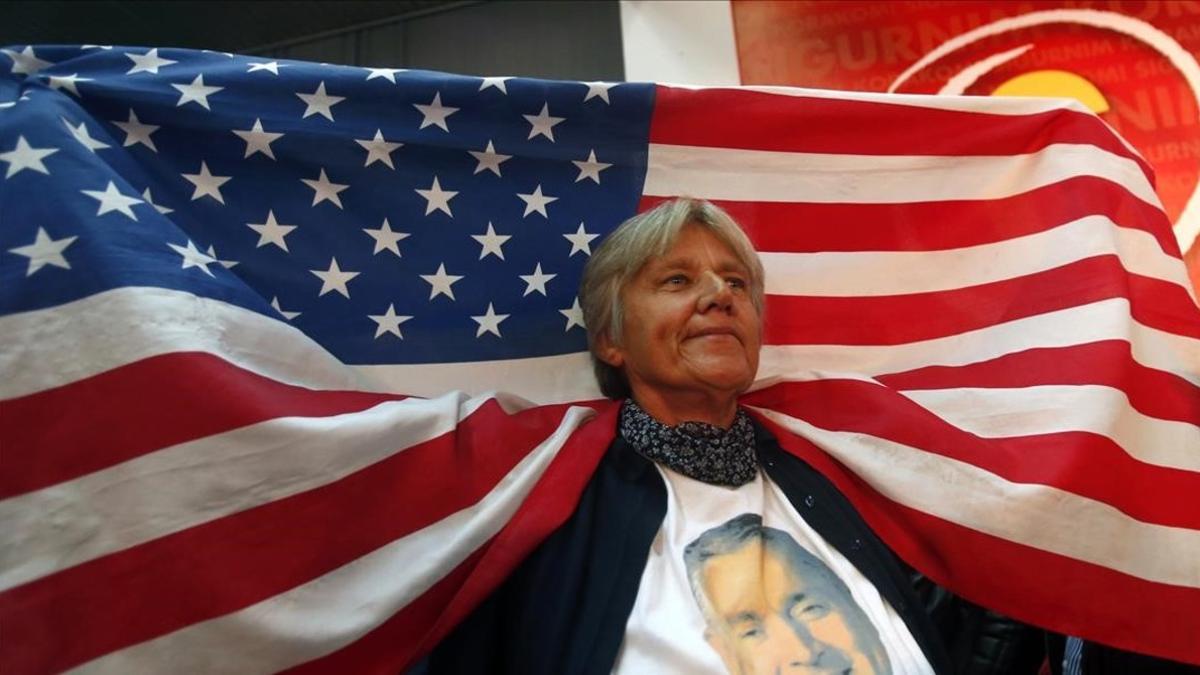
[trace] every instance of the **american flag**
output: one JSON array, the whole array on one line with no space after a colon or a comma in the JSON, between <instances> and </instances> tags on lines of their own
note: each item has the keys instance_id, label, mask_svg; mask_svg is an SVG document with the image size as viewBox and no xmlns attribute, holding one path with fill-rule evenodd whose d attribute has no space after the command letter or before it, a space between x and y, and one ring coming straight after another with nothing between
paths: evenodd
<instances>
[{"instance_id":1,"label":"american flag","mask_svg":"<svg viewBox=\"0 0 1200 675\"><path fill-rule=\"evenodd\" d=\"M1200 316L1147 163L1098 119L1066 101L901 96L786 89L563 82L326 65L173 49L13 46L0 51L0 303L0 671L395 672L429 648L568 514L614 432L615 404L597 400L576 293L583 264L604 235L628 216L678 194L713 200L746 226L767 268L766 344L756 387L742 399L788 448L834 479L899 556L961 595L1027 622L1127 648L1200 664Z\"/></svg>"}]
</instances>

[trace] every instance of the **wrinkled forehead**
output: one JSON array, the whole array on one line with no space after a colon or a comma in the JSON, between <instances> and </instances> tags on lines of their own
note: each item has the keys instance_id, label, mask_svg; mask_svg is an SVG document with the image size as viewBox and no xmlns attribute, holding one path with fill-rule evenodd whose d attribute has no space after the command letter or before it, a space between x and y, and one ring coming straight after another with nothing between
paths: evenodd
<instances>
[{"instance_id":1,"label":"wrinkled forehead","mask_svg":"<svg viewBox=\"0 0 1200 675\"><path fill-rule=\"evenodd\" d=\"M686 223L670 238L665 238L654 247L634 276L670 269L691 270L711 268L720 273L736 272L745 276L751 273L749 262L742 259L732 245L724 238L720 232L699 224Z\"/></svg>"}]
</instances>

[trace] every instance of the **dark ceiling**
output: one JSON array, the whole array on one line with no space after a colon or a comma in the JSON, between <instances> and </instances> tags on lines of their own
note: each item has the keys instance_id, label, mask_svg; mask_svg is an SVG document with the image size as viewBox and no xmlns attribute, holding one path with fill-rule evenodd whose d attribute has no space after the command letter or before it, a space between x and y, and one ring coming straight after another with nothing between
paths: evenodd
<instances>
[{"instance_id":1,"label":"dark ceiling","mask_svg":"<svg viewBox=\"0 0 1200 675\"><path fill-rule=\"evenodd\" d=\"M0 4L0 45L47 44L101 44L170 46L246 52L341 30L451 9L476 2L439 2L431 0L348 0L339 2L288 0L256 1L213 1L48 0L32 2L7 2Z\"/></svg>"}]
</instances>

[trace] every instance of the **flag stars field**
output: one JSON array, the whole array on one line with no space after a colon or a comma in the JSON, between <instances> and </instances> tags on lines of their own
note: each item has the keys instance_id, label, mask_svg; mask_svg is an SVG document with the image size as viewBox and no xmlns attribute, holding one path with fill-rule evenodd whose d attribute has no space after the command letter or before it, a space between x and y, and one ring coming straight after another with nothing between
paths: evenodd
<instances>
[{"instance_id":1,"label":"flag stars field","mask_svg":"<svg viewBox=\"0 0 1200 675\"><path fill-rule=\"evenodd\" d=\"M333 106L344 101L346 97L334 96L327 93L325 82L321 81L312 94L300 93L295 94L307 105L301 119L315 115L320 115L331 121L335 121L332 110Z\"/></svg>"},{"instance_id":2,"label":"flag stars field","mask_svg":"<svg viewBox=\"0 0 1200 675\"><path fill-rule=\"evenodd\" d=\"M610 104L609 94L609 90L620 83L592 82L585 82L581 84L587 85L588 89L583 100L586 102L594 98L601 100L606 104Z\"/></svg>"},{"instance_id":3,"label":"flag stars field","mask_svg":"<svg viewBox=\"0 0 1200 675\"><path fill-rule=\"evenodd\" d=\"M434 97L430 104L425 105L421 104L412 104L416 109L421 112L423 119L418 129L424 129L430 126L436 126L440 128L444 131L449 132L449 128L447 122L447 118L454 113L458 112L459 108L446 106L441 103L440 92L434 94Z\"/></svg>"},{"instance_id":4,"label":"flag stars field","mask_svg":"<svg viewBox=\"0 0 1200 675\"><path fill-rule=\"evenodd\" d=\"M191 268L198 268L210 277L214 277L213 273L207 266L217 262L215 258L197 249L192 241L188 239L185 247L171 243L167 243L168 248L169 247L181 256L181 268L185 270Z\"/></svg>"},{"instance_id":5,"label":"flag stars field","mask_svg":"<svg viewBox=\"0 0 1200 675\"><path fill-rule=\"evenodd\" d=\"M103 149L110 148L111 146L92 137L84 122L80 122L78 126L72 126L69 121L63 118L63 123L71 133L75 139L87 149L94 153L98 150Z\"/></svg>"},{"instance_id":6,"label":"flag stars field","mask_svg":"<svg viewBox=\"0 0 1200 675\"><path fill-rule=\"evenodd\" d=\"M368 318L376 323L376 330L374 336L375 340L386 334L390 334L400 339L403 339L403 335L400 329L400 325L414 317L407 315L396 315L394 305L390 302L384 314L380 315L368 315Z\"/></svg>"},{"instance_id":7,"label":"flag stars field","mask_svg":"<svg viewBox=\"0 0 1200 675\"><path fill-rule=\"evenodd\" d=\"M69 74L71 75L57 76L52 75L47 77L48 85L55 90L64 90L76 97L80 97L80 93L76 85L81 82L86 82L93 81L93 78L87 78L79 77L78 74Z\"/></svg>"},{"instance_id":8,"label":"flag stars field","mask_svg":"<svg viewBox=\"0 0 1200 675\"><path fill-rule=\"evenodd\" d=\"M99 201L97 216L116 211L135 221L137 220L137 216L132 210L133 205L144 203L141 199L122 194L113 181L109 181L104 191L94 190L81 190L82 193Z\"/></svg>"},{"instance_id":9,"label":"flag stars field","mask_svg":"<svg viewBox=\"0 0 1200 675\"><path fill-rule=\"evenodd\" d=\"M37 72L54 64L48 61L43 60L37 57L32 46L27 46L19 52L9 49L0 49L0 53L7 55L12 61L11 73L29 75Z\"/></svg>"},{"instance_id":10,"label":"flag stars field","mask_svg":"<svg viewBox=\"0 0 1200 675\"><path fill-rule=\"evenodd\" d=\"M279 68L284 66L276 61L253 63L248 64L247 73L260 72L268 72L278 76L279 74Z\"/></svg>"},{"instance_id":11,"label":"flag stars field","mask_svg":"<svg viewBox=\"0 0 1200 675\"><path fill-rule=\"evenodd\" d=\"M128 147L137 144L144 145L152 151L157 153L157 148L151 136L160 126L143 123L138 117L135 111L131 108L128 113L128 119L124 122L116 121L112 123L126 134L122 147Z\"/></svg>"},{"instance_id":12,"label":"flag stars field","mask_svg":"<svg viewBox=\"0 0 1200 675\"><path fill-rule=\"evenodd\" d=\"M205 161L201 161L200 171L195 174L182 174L183 177L194 185L194 190L190 200L194 201L207 196L222 204L226 204L220 190L221 186L228 182L233 177L227 176L215 175L211 173Z\"/></svg>"},{"instance_id":13,"label":"flag stars field","mask_svg":"<svg viewBox=\"0 0 1200 675\"><path fill-rule=\"evenodd\" d=\"M544 274L540 263L537 263L534 271L528 275L519 275L522 280L527 284L523 296L527 296L536 291L546 297L547 293L546 284L551 280L557 276L557 274Z\"/></svg>"},{"instance_id":14,"label":"flag stars field","mask_svg":"<svg viewBox=\"0 0 1200 675\"><path fill-rule=\"evenodd\" d=\"M489 88L494 88L506 95L508 94L506 86L507 80L514 79L511 77L483 77L478 91L483 91Z\"/></svg>"},{"instance_id":15,"label":"flag stars field","mask_svg":"<svg viewBox=\"0 0 1200 675\"><path fill-rule=\"evenodd\" d=\"M512 235L501 235L497 234L492 223L488 221L487 230L484 235L471 235L481 246L481 251L479 256L479 260L483 259L488 255L494 255L501 260L505 260L502 248L503 244L510 240Z\"/></svg>"},{"instance_id":16,"label":"flag stars field","mask_svg":"<svg viewBox=\"0 0 1200 675\"><path fill-rule=\"evenodd\" d=\"M133 62L132 66L125 74L130 75L143 72L159 75L159 68L178 63L177 61L159 57L157 48L153 48L144 54L139 54L128 52L124 55Z\"/></svg>"},{"instance_id":17,"label":"flag stars field","mask_svg":"<svg viewBox=\"0 0 1200 675\"><path fill-rule=\"evenodd\" d=\"M38 227L33 243L9 249L10 252L28 258L28 265L26 271L26 277L32 276L36 272L48 265L70 270L70 265L64 256L63 251L77 240L78 236L70 236L55 240L51 238L44 228Z\"/></svg>"},{"instance_id":18,"label":"flag stars field","mask_svg":"<svg viewBox=\"0 0 1200 675\"><path fill-rule=\"evenodd\" d=\"M391 84L396 84L395 75L399 73L405 72L405 69L383 68L368 68L369 72L365 79L370 80L379 78L388 80Z\"/></svg>"},{"instance_id":19,"label":"flag stars field","mask_svg":"<svg viewBox=\"0 0 1200 675\"><path fill-rule=\"evenodd\" d=\"M581 222L576 232L572 234L563 234L562 236L570 242L572 247L568 257L572 257L577 253L583 252L586 256L591 256L590 242L598 237L598 234L591 234L585 231L584 223Z\"/></svg>"},{"instance_id":20,"label":"flag stars field","mask_svg":"<svg viewBox=\"0 0 1200 675\"><path fill-rule=\"evenodd\" d=\"M298 227L297 226L277 223L273 210L269 210L265 223L247 223L247 226L259 234L259 238L255 248L259 248L269 244L274 245L288 253L288 248L285 237Z\"/></svg>"},{"instance_id":21,"label":"flag stars field","mask_svg":"<svg viewBox=\"0 0 1200 675\"><path fill-rule=\"evenodd\" d=\"M579 173L574 182L579 182L586 179L590 179L597 184L601 183L600 172L611 167L611 163L598 162L596 156L594 149L589 152L588 158L584 161L580 161L572 160L572 163L579 169Z\"/></svg>"},{"instance_id":22,"label":"flag stars field","mask_svg":"<svg viewBox=\"0 0 1200 675\"><path fill-rule=\"evenodd\" d=\"M493 334L497 337L502 337L499 326L501 322L509 318L510 314L498 314L494 312L493 304L489 301L485 315L470 316L478 325L476 333L476 338L480 337L485 333L489 333Z\"/></svg>"},{"instance_id":23,"label":"flag stars field","mask_svg":"<svg viewBox=\"0 0 1200 675\"><path fill-rule=\"evenodd\" d=\"M436 210L444 212L448 216L453 217L449 204L450 200L460 193L453 191L445 190L441 187L437 176L435 175L430 189L418 189L414 190L426 201L425 215L429 215Z\"/></svg>"},{"instance_id":24,"label":"flag stars field","mask_svg":"<svg viewBox=\"0 0 1200 675\"><path fill-rule=\"evenodd\" d=\"M444 263L440 263L435 273L431 275L420 275L420 277L431 285L431 290L429 300L433 300L440 295L444 295L448 297L452 300L456 300L451 286L462 279L464 275L452 275L447 273Z\"/></svg>"},{"instance_id":25,"label":"flag stars field","mask_svg":"<svg viewBox=\"0 0 1200 675\"><path fill-rule=\"evenodd\" d=\"M47 175L51 174L43 162L46 157L58 152L59 148L48 147L44 148L37 148L30 145L23 135L19 135L14 150L0 153L0 160L9 163L5 173L5 179L10 178L24 170L29 170Z\"/></svg>"},{"instance_id":26,"label":"flag stars field","mask_svg":"<svg viewBox=\"0 0 1200 675\"><path fill-rule=\"evenodd\" d=\"M563 332L569 332L571 328L577 326L582 329L586 329L583 318L582 310L577 297L575 297L572 306L569 308L558 310L567 320L566 326Z\"/></svg>"},{"instance_id":27,"label":"flag stars field","mask_svg":"<svg viewBox=\"0 0 1200 675\"><path fill-rule=\"evenodd\" d=\"M321 169L318 179L300 179L307 185L314 190L313 200L311 205L315 206L324 201L328 201L334 204L337 208L342 209L343 207L339 194L348 188L349 184L344 184L334 183L329 180L324 169Z\"/></svg>"},{"instance_id":28,"label":"flag stars field","mask_svg":"<svg viewBox=\"0 0 1200 675\"><path fill-rule=\"evenodd\" d=\"M398 142L389 142L385 140L380 129L377 129L373 138L366 140L355 140L355 142L368 152L364 166L369 166L375 162L381 162L390 168L395 169L391 155L392 152L404 145Z\"/></svg>"},{"instance_id":29,"label":"flag stars field","mask_svg":"<svg viewBox=\"0 0 1200 675\"><path fill-rule=\"evenodd\" d=\"M271 143L283 137L284 133L269 132L264 130L260 119L256 118L250 130L231 130L236 135L246 143L244 158L248 158L256 153L261 153L273 160L276 160Z\"/></svg>"},{"instance_id":30,"label":"flag stars field","mask_svg":"<svg viewBox=\"0 0 1200 675\"><path fill-rule=\"evenodd\" d=\"M468 151L477 161L477 165L472 174L477 174L486 170L491 172L500 178L501 174L501 164L507 160L511 159L512 155L501 154L496 152L492 141L490 139L484 151Z\"/></svg>"},{"instance_id":31,"label":"flag stars field","mask_svg":"<svg viewBox=\"0 0 1200 675\"><path fill-rule=\"evenodd\" d=\"M539 183L533 192L528 194L519 193L516 195L526 203L523 217L527 217L534 212L540 213L544 217L549 218L546 208L549 203L559 200L557 197L550 196L542 194L542 188Z\"/></svg>"},{"instance_id":32,"label":"flag stars field","mask_svg":"<svg viewBox=\"0 0 1200 675\"><path fill-rule=\"evenodd\" d=\"M143 191L142 196L146 203L156 209L161 214L166 215L172 213L173 209L161 205L153 201L150 188L148 187Z\"/></svg>"},{"instance_id":33,"label":"flag stars field","mask_svg":"<svg viewBox=\"0 0 1200 675\"><path fill-rule=\"evenodd\" d=\"M377 254L385 250L390 251L398 257L402 257L398 246L398 242L410 236L410 233L395 231L392 230L387 218L385 218L380 227L376 229L364 228L363 231L374 239L375 243L372 255Z\"/></svg>"},{"instance_id":34,"label":"flag stars field","mask_svg":"<svg viewBox=\"0 0 1200 675\"><path fill-rule=\"evenodd\" d=\"M273 296L270 304L272 308L287 320L290 321L301 315L301 312L293 311L287 311L282 309L277 296Z\"/></svg>"},{"instance_id":35,"label":"flag stars field","mask_svg":"<svg viewBox=\"0 0 1200 675\"><path fill-rule=\"evenodd\" d=\"M222 91L225 87L206 85L203 78L203 74L199 74L188 84L170 84L181 93L175 107L181 107L189 102L197 104L207 110L212 111L207 97Z\"/></svg>"},{"instance_id":36,"label":"flag stars field","mask_svg":"<svg viewBox=\"0 0 1200 675\"><path fill-rule=\"evenodd\" d=\"M328 270L310 270L312 274L321 279L322 285L317 297L323 296L331 292L336 292L348 299L350 295L347 284L361 273L341 270L335 257L331 261Z\"/></svg>"},{"instance_id":37,"label":"flag stars field","mask_svg":"<svg viewBox=\"0 0 1200 675\"><path fill-rule=\"evenodd\" d=\"M537 136L542 136L553 142L555 141L553 130L554 126L566 120L564 117L557 117L549 115L548 103L544 103L540 112L536 115L524 115L522 116L532 125L527 139L533 139Z\"/></svg>"}]
</instances>

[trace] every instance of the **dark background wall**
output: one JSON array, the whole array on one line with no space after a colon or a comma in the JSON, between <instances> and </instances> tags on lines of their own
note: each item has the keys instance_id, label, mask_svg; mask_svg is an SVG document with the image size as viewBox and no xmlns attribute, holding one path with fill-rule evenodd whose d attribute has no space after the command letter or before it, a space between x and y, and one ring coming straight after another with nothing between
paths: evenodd
<instances>
[{"instance_id":1,"label":"dark background wall","mask_svg":"<svg viewBox=\"0 0 1200 675\"><path fill-rule=\"evenodd\" d=\"M0 4L0 45L83 43L159 47L186 47L362 66L420 68L476 75L506 75L585 80L623 80L624 74L621 51L619 4L616 0L451 2L431 2L427 0L352 1L168 2L107 0L90 2L76 1L9 2Z\"/></svg>"}]
</instances>

